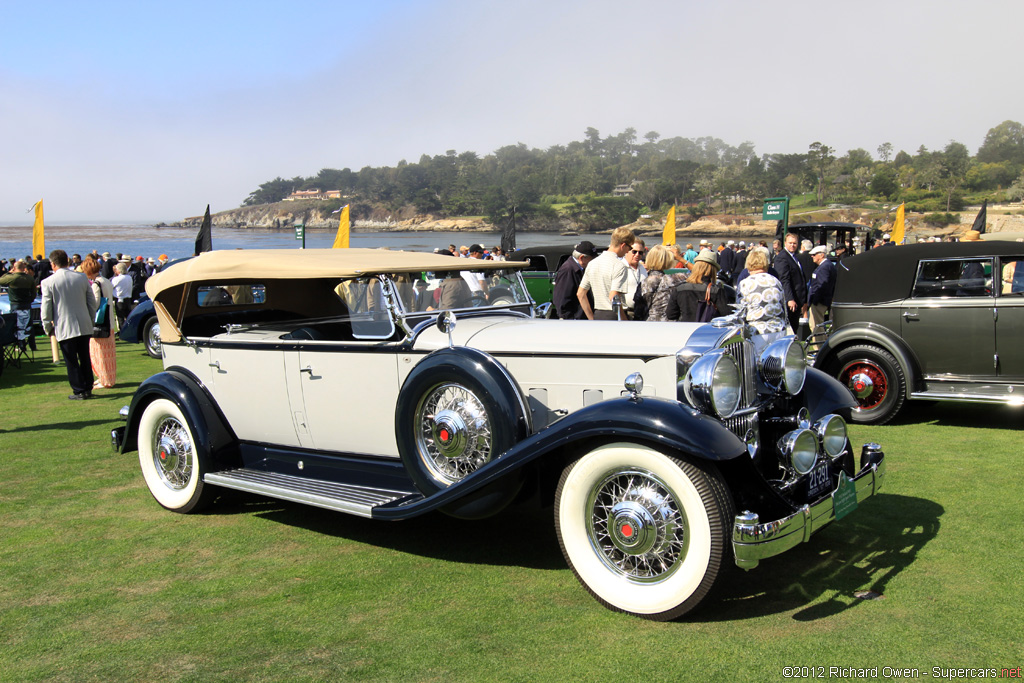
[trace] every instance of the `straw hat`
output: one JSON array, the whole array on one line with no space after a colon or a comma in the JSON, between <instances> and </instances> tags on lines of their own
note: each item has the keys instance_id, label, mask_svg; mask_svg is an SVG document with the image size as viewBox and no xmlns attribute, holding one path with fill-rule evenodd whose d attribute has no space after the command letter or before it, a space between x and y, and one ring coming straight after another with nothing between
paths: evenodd
<instances>
[{"instance_id":1,"label":"straw hat","mask_svg":"<svg viewBox=\"0 0 1024 683\"><path fill-rule=\"evenodd\" d=\"M982 241L981 234L978 230L967 230L964 234L960 239L961 242L966 241Z\"/></svg>"}]
</instances>

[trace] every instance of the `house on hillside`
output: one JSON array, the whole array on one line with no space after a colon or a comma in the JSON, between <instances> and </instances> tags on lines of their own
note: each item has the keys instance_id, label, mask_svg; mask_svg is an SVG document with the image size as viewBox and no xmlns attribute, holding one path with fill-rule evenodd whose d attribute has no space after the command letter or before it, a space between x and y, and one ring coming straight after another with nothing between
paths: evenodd
<instances>
[{"instance_id":1,"label":"house on hillside","mask_svg":"<svg viewBox=\"0 0 1024 683\"><path fill-rule=\"evenodd\" d=\"M325 191L317 189L298 189L282 201L288 202L297 202L300 200L315 200L325 202L328 200L341 200L341 189L329 189Z\"/></svg>"},{"instance_id":2,"label":"house on hillside","mask_svg":"<svg viewBox=\"0 0 1024 683\"><path fill-rule=\"evenodd\" d=\"M635 185L639 182L635 180L628 184L624 184L616 185L612 192L612 195L618 197L631 197L635 191Z\"/></svg>"}]
</instances>

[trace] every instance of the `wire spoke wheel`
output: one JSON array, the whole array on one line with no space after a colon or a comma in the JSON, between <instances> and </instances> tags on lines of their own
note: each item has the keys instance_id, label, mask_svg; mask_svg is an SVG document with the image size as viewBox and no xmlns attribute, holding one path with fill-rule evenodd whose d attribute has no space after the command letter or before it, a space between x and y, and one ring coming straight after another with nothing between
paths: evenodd
<instances>
[{"instance_id":1,"label":"wire spoke wheel","mask_svg":"<svg viewBox=\"0 0 1024 683\"><path fill-rule=\"evenodd\" d=\"M609 608L653 620L670 620L695 608L705 599L727 567L733 503L724 480L712 464L670 456L634 442L601 445L569 464L562 472L555 494L555 525L562 553L579 581L600 602Z\"/></svg>"},{"instance_id":2,"label":"wire spoke wheel","mask_svg":"<svg viewBox=\"0 0 1024 683\"><path fill-rule=\"evenodd\" d=\"M492 454L492 429L491 420L481 400L466 387L454 382L440 385L425 393L415 413L415 422L417 426L416 443L421 460L434 477L446 484L450 484L460 480L490 461Z\"/></svg>"},{"instance_id":3,"label":"wire spoke wheel","mask_svg":"<svg viewBox=\"0 0 1024 683\"><path fill-rule=\"evenodd\" d=\"M643 582L661 581L678 567L678 560L685 555L687 546L686 519L669 487L653 473L644 469L634 468L614 471L601 481L597 482L588 498L587 507L591 510L588 531L591 543L609 568L632 580Z\"/></svg>"},{"instance_id":4,"label":"wire spoke wheel","mask_svg":"<svg viewBox=\"0 0 1024 683\"><path fill-rule=\"evenodd\" d=\"M140 466L147 485L154 498L165 508L184 513L199 510L212 500L215 489L205 485L202 479L206 469L206 461L202 450L195 440L193 429L179 406L167 399L160 398L152 401L144 410L139 422L138 450Z\"/></svg>"}]
</instances>

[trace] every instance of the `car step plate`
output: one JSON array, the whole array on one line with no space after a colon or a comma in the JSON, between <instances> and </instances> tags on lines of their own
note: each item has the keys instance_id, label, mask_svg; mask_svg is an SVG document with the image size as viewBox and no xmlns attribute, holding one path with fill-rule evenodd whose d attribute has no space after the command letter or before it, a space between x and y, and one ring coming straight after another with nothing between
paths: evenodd
<instances>
[{"instance_id":1,"label":"car step plate","mask_svg":"<svg viewBox=\"0 0 1024 683\"><path fill-rule=\"evenodd\" d=\"M258 470L238 469L209 473L204 476L204 483L259 494L278 499L292 501L370 518L373 508L405 498L416 499L423 497L418 493L358 486Z\"/></svg>"}]
</instances>

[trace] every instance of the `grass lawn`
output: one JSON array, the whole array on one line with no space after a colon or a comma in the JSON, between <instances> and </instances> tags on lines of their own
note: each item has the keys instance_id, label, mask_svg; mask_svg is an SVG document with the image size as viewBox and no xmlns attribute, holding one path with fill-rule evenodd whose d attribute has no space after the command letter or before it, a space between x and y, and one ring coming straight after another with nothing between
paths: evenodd
<instances>
[{"instance_id":1,"label":"grass lawn","mask_svg":"<svg viewBox=\"0 0 1024 683\"><path fill-rule=\"evenodd\" d=\"M801 547L745 573L735 569L716 596L682 622L652 623L607 611L579 586L558 552L551 511L525 504L487 521L469 522L433 515L407 522L383 523L242 494L228 495L202 515L179 515L163 510L147 492L135 456L112 453L108 435L137 383L160 368L138 345L118 344L120 385L89 401L71 402L64 370L43 358L3 372L0 388L0 681L25 681L641 681L783 680L784 667L861 667L915 667L930 674L932 667L1014 668L1024 664L1024 581L1021 568L1024 503L1022 411L949 404L913 404L894 426L852 429L855 442L882 442L890 459L884 492ZM863 590L877 593L878 599L858 599Z\"/></svg>"}]
</instances>

